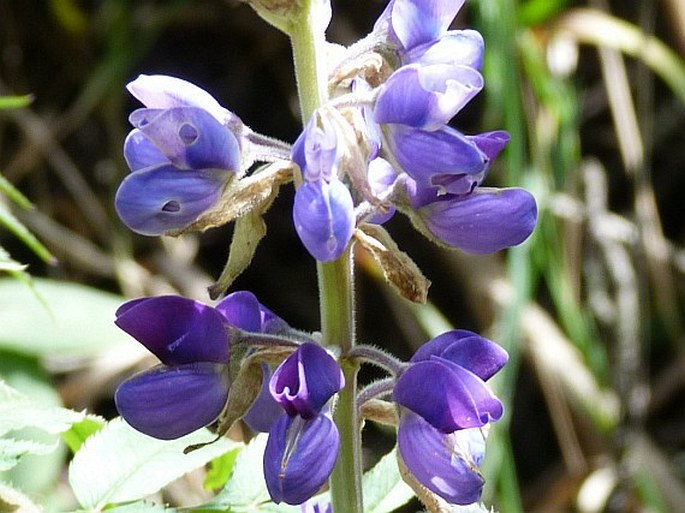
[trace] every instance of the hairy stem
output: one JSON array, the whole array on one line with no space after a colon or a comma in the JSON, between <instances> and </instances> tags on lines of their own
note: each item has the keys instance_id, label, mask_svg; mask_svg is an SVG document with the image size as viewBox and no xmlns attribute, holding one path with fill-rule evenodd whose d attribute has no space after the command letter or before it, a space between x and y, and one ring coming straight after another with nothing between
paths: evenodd
<instances>
[{"instance_id":1,"label":"hairy stem","mask_svg":"<svg viewBox=\"0 0 685 513\"><path fill-rule=\"evenodd\" d=\"M338 260L330 262L317 262L320 303L322 341L325 346L336 346L340 348L340 362L346 381L344 389L340 392L334 414L334 420L340 433L340 449L337 462L330 480L331 500L335 513L363 513L361 479L362 470L361 459L361 435L356 403L356 383L358 364L347 357L354 344L354 301L352 259L349 247ZM290 33L302 120L304 126L315 111L327 101L327 74L323 61L325 46L325 27L321 27L312 0L304 0L302 4L303 13L298 23L293 23Z\"/></svg>"}]
</instances>

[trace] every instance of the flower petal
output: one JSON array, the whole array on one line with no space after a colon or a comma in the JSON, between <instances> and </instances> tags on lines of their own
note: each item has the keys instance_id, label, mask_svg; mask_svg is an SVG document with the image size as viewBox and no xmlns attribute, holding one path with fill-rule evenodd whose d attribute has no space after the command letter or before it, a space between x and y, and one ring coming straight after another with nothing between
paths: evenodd
<instances>
[{"instance_id":1,"label":"flower petal","mask_svg":"<svg viewBox=\"0 0 685 513\"><path fill-rule=\"evenodd\" d=\"M223 409L227 400L229 387L227 366L213 363L197 363L173 367L159 366L134 376L121 384L115 394L115 403L118 411L131 426L141 432L159 439L169 440L178 438L210 424L217 418Z\"/></svg>"},{"instance_id":2,"label":"flower petal","mask_svg":"<svg viewBox=\"0 0 685 513\"><path fill-rule=\"evenodd\" d=\"M353 200L347 187L339 180L334 178L329 182L322 180L305 183L296 190L293 210L293 218L296 230L302 242L311 255L319 261L328 261L337 259L345 249L352 236L355 222Z\"/></svg>"},{"instance_id":3,"label":"flower petal","mask_svg":"<svg viewBox=\"0 0 685 513\"><path fill-rule=\"evenodd\" d=\"M219 104L216 99L206 91L191 83L179 78L162 75L141 75L127 85L128 91L148 108L164 109L182 107L197 107L205 110L222 123L229 112Z\"/></svg>"},{"instance_id":4,"label":"flower petal","mask_svg":"<svg viewBox=\"0 0 685 513\"><path fill-rule=\"evenodd\" d=\"M260 304L255 295L248 291L238 291L228 295L217 304L215 308L218 312L222 314L229 324L245 331L257 333L261 331L261 319Z\"/></svg>"},{"instance_id":5,"label":"flower petal","mask_svg":"<svg viewBox=\"0 0 685 513\"><path fill-rule=\"evenodd\" d=\"M213 308L197 301L178 296L161 296L134 300L126 303L117 310L115 324L120 328L131 335L159 358L165 365L175 365L196 362L211 362L227 364L229 357L229 342L223 317Z\"/></svg>"},{"instance_id":6,"label":"flower petal","mask_svg":"<svg viewBox=\"0 0 685 513\"><path fill-rule=\"evenodd\" d=\"M284 502L294 505L302 504L319 491L330 475L336 462L339 445L339 433L333 421L326 414L320 414L308 420L284 414L272 425L264 454L264 473L268 491L273 501L277 503Z\"/></svg>"},{"instance_id":7,"label":"flower petal","mask_svg":"<svg viewBox=\"0 0 685 513\"><path fill-rule=\"evenodd\" d=\"M337 176L337 169L340 158L340 149L336 130L329 118L317 111L312 116L303 131L293 145L292 150L292 160L299 165L306 181L315 181L323 179L328 181Z\"/></svg>"},{"instance_id":8,"label":"flower petal","mask_svg":"<svg viewBox=\"0 0 685 513\"><path fill-rule=\"evenodd\" d=\"M131 171L136 171L150 167L170 163L168 158L161 153L143 132L138 129L134 129L127 136L124 143L124 157Z\"/></svg>"},{"instance_id":9,"label":"flower petal","mask_svg":"<svg viewBox=\"0 0 685 513\"><path fill-rule=\"evenodd\" d=\"M464 3L464 0L395 0L392 6L392 30L406 51L418 45L438 39L447 29Z\"/></svg>"},{"instance_id":10,"label":"flower petal","mask_svg":"<svg viewBox=\"0 0 685 513\"><path fill-rule=\"evenodd\" d=\"M460 429L483 426L489 422L499 419L503 413L502 404L479 377L462 367L434 356L431 360L414 363L402 373L397 382L393 394L394 401L420 415L438 430L447 433Z\"/></svg>"},{"instance_id":11,"label":"flower petal","mask_svg":"<svg viewBox=\"0 0 685 513\"><path fill-rule=\"evenodd\" d=\"M535 227L537 216L537 207L534 197L528 192L519 188L502 189L478 188L471 194L461 197L446 197L442 200L430 203L418 209L418 214L432 233L444 243L471 253L480 254L492 253L521 243L529 237Z\"/></svg>"},{"instance_id":12,"label":"flower petal","mask_svg":"<svg viewBox=\"0 0 685 513\"><path fill-rule=\"evenodd\" d=\"M471 192L473 185L479 183L488 158L473 141L453 128L445 126L435 131L428 131L401 125L389 125L388 133L389 148L402 169L422 187L443 185L444 192L459 194Z\"/></svg>"},{"instance_id":13,"label":"flower petal","mask_svg":"<svg viewBox=\"0 0 685 513\"><path fill-rule=\"evenodd\" d=\"M440 433L419 416L408 411L402 411L397 436L399 453L406 466L416 479L424 486L452 504L466 505L479 501L482 491L484 480L476 465L480 460L484 451L484 440L478 429L463 430L448 434ZM483 440L482 444L475 443L478 436Z\"/></svg>"},{"instance_id":14,"label":"flower petal","mask_svg":"<svg viewBox=\"0 0 685 513\"><path fill-rule=\"evenodd\" d=\"M235 172L240 170L241 155L238 141L232 132L204 110L192 107L180 107L166 110L140 109L133 112L129 118L132 124L142 131L169 161L177 167L184 169L219 169Z\"/></svg>"},{"instance_id":15,"label":"flower petal","mask_svg":"<svg viewBox=\"0 0 685 513\"><path fill-rule=\"evenodd\" d=\"M270 383L270 390L273 397L286 411L291 416L298 415L304 418L310 418L318 414L331 397L344 386L344 378L341 370L336 361L319 345L307 342L303 344L285 360L281 363L272 376Z\"/></svg>"},{"instance_id":16,"label":"flower petal","mask_svg":"<svg viewBox=\"0 0 685 513\"><path fill-rule=\"evenodd\" d=\"M402 67L395 71L383 85L377 98L374 110L374 120L379 123L397 123L432 131L443 126L483 88L483 78L477 70L466 66L456 66L439 64L426 66L411 64Z\"/></svg>"},{"instance_id":17,"label":"flower petal","mask_svg":"<svg viewBox=\"0 0 685 513\"><path fill-rule=\"evenodd\" d=\"M480 33L474 30L465 29L448 31L438 39L423 44L413 48L401 57L404 64L417 63L422 65L439 64L461 65L480 70L482 66L484 47L484 42Z\"/></svg>"},{"instance_id":18,"label":"flower petal","mask_svg":"<svg viewBox=\"0 0 685 513\"><path fill-rule=\"evenodd\" d=\"M503 348L491 341L477 334L467 330L451 330L432 339L421 346L411 358L412 362L424 361L436 356L446 359L472 372L485 381L499 371L508 361L508 354Z\"/></svg>"},{"instance_id":19,"label":"flower petal","mask_svg":"<svg viewBox=\"0 0 685 513\"><path fill-rule=\"evenodd\" d=\"M226 180L231 177L230 173L211 171L192 171L182 170L170 165L165 165L159 167L146 169L129 174L120 185L115 198L115 206L120 219L132 230L143 235L154 236L183 229L193 222L203 213L216 204Z\"/></svg>"}]
</instances>

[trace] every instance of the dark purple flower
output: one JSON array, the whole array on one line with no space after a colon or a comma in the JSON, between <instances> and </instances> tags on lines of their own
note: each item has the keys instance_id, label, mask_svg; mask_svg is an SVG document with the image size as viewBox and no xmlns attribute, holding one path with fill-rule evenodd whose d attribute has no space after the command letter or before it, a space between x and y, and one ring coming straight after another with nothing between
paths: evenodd
<instances>
[{"instance_id":1,"label":"dark purple flower","mask_svg":"<svg viewBox=\"0 0 685 513\"><path fill-rule=\"evenodd\" d=\"M435 428L445 434L467 428L481 427L500 418L503 413L503 406L484 382L506 363L508 357L506 352L491 341L465 330L453 330L431 340L416 354L408 368L399 377L393 392L393 401L421 416Z\"/></svg>"},{"instance_id":2,"label":"dark purple flower","mask_svg":"<svg viewBox=\"0 0 685 513\"><path fill-rule=\"evenodd\" d=\"M338 454L339 438L337 428L326 411L326 405L333 395L344 386L344 377L336 361L321 347L313 343L304 343L277 368L270 380L271 394L285 411L271 426L264 458L264 472L267 485L272 501L293 504L301 504L314 495L322 486L332 471Z\"/></svg>"},{"instance_id":3,"label":"dark purple flower","mask_svg":"<svg viewBox=\"0 0 685 513\"><path fill-rule=\"evenodd\" d=\"M132 173L125 178L117 192L114 205L120 217L132 230L145 235L158 235L183 229L218 202L224 185L241 169L241 142L236 134L241 123L237 117L219 105L209 93L183 80L171 77L142 75L129 84L128 89L147 107L131 113L130 120L134 128L125 141L124 155Z\"/></svg>"},{"instance_id":4,"label":"dark purple flower","mask_svg":"<svg viewBox=\"0 0 685 513\"><path fill-rule=\"evenodd\" d=\"M115 393L115 401L118 411L131 426L144 433L159 439L175 439L209 424L217 418L226 404L229 388L228 360L229 356L229 341L224 318L213 308L192 300L175 296L163 296L134 300L126 303L117 311L115 324L135 338L158 357L163 364L133 376L121 384Z\"/></svg>"},{"instance_id":5,"label":"dark purple flower","mask_svg":"<svg viewBox=\"0 0 685 513\"><path fill-rule=\"evenodd\" d=\"M307 342L299 346L297 350L281 363L272 376L270 383L270 389L273 396L290 417L298 415L306 419L316 416L333 395L344 387L344 378L341 370L336 361L319 345Z\"/></svg>"},{"instance_id":6,"label":"dark purple flower","mask_svg":"<svg viewBox=\"0 0 685 513\"><path fill-rule=\"evenodd\" d=\"M480 429L468 429L447 433L438 431L421 417L406 409L401 409L397 438L399 453L405 465L416 479L424 486L452 504L465 505L477 502L480 498L485 481L477 468L484 456L485 441Z\"/></svg>"},{"instance_id":7,"label":"dark purple flower","mask_svg":"<svg viewBox=\"0 0 685 513\"><path fill-rule=\"evenodd\" d=\"M238 291L227 296L215 307L178 296L166 296L138 299L127 302L117 310L115 323L158 357L162 364L134 376L123 382L116 391L115 402L118 410L127 422L139 431L160 439L174 439L210 424L216 420L226 404L229 391L230 329L235 328L255 333L280 333L289 329L285 322L258 302L252 292Z\"/></svg>"},{"instance_id":8,"label":"dark purple flower","mask_svg":"<svg viewBox=\"0 0 685 513\"><path fill-rule=\"evenodd\" d=\"M285 321L261 304L253 293L246 291L237 291L228 295L215 306L215 309L233 326L252 333L269 333L271 334L282 333L289 330L289 326Z\"/></svg>"},{"instance_id":9,"label":"dark purple flower","mask_svg":"<svg viewBox=\"0 0 685 513\"><path fill-rule=\"evenodd\" d=\"M268 491L273 501L277 503L284 502L294 505L302 504L313 496L324 484L332 471L337 459L339 444L339 435L335 424L327 414L321 413L308 419L284 414L272 425L264 454L264 473Z\"/></svg>"},{"instance_id":10,"label":"dark purple flower","mask_svg":"<svg viewBox=\"0 0 685 513\"><path fill-rule=\"evenodd\" d=\"M313 116L293 146L292 159L300 166L304 182L296 191L293 209L293 219L296 230L305 247L313 257L320 261L329 261L337 259L345 249L351 239L355 225L354 206L351 194L347 187L338 177L338 168L341 150L337 132L332 122L327 116L317 112Z\"/></svg>"}]
</instances>

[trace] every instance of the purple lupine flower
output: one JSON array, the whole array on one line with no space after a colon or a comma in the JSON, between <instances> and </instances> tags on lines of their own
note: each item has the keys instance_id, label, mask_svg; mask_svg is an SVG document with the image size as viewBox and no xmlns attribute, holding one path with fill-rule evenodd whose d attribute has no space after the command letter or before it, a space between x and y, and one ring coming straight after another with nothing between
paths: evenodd
<instances>
[{"instance_id":1,"label":"purple lupine flower","mask_svg":"<svg viewBox=\"0 0 685 513\"><path fill-rule=\"evenodd\" d=\"M139 431L159 439L175 439L212 423L219 415L226 404L229 388L229 342L223 316L212 307L186 298L175 296L163 296L129 301L117 310L115 323L120 328L130 334L160 359L162 364L129 378L120 385L115 394L115 403L118 411L130 425Z\"/></svg>"},{"instance_id":2,"label":"purple lupine flower","mask_svg":"<svg viewBox=\"0 0 685 513\"><path fill-rule=\"evenodd\" d=\"M499 419L503 413L502 405L484 383L505 365L509 356L503 349L489 340L467 330L453 330L436 337L422 346L412 358L409 366L399 377L393 392L393 399L400 407L400 420L397 437L399 452L405 464L419 482L451 503L468 504L476 501L480 496L484 481L477 469L484 455L484 440L479 428Z\"/></svg>"},{"instance_id":3,"label":"purple lupine flower","mask_svg":"<svg viewBox=\"0 0 685 513\"><path fill-rule=\"evenodd\" d=\"M389 42L397 47L398 53L402 55L416 47L436 40L443 36L463 5L465 0L391 0L386 7L374 26L373 32L380 35L384 33Z\"/></svg>"},{"instance_id":4,"label":"purple lupine flower","mask_svg":"<svg viewBox=\"0 0 685 513\"><path fill-rule=\"evenodd\" d=\"M339 436L337 428L328 413L321 413L307 420L297 416L292 417L284 414L277 419L270 430L264 455L264 473L268 491L272 500L277 503L283 502L294 505L302 504L319 491L330 475L337 459L339 444Z\"/></svg>"},{"instance_id":5,"label":"purple lupine flower","mask_svg":"<svg viewBox=\"0 0 685 513\"><path fill-rule=\"evenodd\" d=\"M507 353L497 344L466 330L451 330L429 341L412 357L410 366L399 376L393 394L393 401L421 416L440 432L447 433L466 428L481 427L500 418L503 413L502 403L493 394L485 382L505 364L508 358Z\"/></svg>"},{"instance_id":6,"label":"purple lupine flower","mask_svg":"<svg viewBox=\"0 0 685 513\"><path fill-rule=\"evenodd\" d=\"M239 291L229 295L214 307L179 296L166 296L136 299L125 303L116 312L116 325L132 336L159 358L161 364L134 376L123 382L115 392L115 403L119 412L130 425L141 432L160 439L174 439L213 423L226 405L230 384L229 368L230 352L229 327L257 333L284 331L288 327L284 321L260 304L251 292Z\"/></svg>"},{"instance_id":7,"label":"purple lupine flower","mask_svg":"<svg viewBox=\"0 0 685 513\"><path fill-rule=\"evenodd\" d=\"M127 86L130 92L146 106L131 113L129 120L135 128L129 134L124 145L124 156L132 172L124 180L116 193L115 206L122 221L132 230L145 235L158 235L183 229L216 204L225 185L241 168L241 144L239 134L242 124L236 116L222 107L209 93L190 83L174 77L141 75Z\"/></svg>"},{"instance_id":8,"label":"purple lupine flower","mask_svg":"<svg viewBox=\"0 0 685 513\"><path fill-rule=\"evenodd\" d=\"M337 259L346 248L352 236L355 223L353 199L348 188L338 177L337 173L341 150L336 130L332 122L326 116L315 113L292 147L292 160L301 167L304 182L296 191L293 209L293 218L296 230L302 242L311 255L319 261L328 261Z\"/></svg>"},{"instance_id":9,"label":"purple lupine flower","mask_svg":"<svg viewBox=\"0 0 685 513\"><path fill-rule=\"evenodd\" d=\"M408 410L402 408L397 436L399 452L403 462L417 480L424 486L452 504L465 505L477 502L480 498L485 481L477 468L483 458L485 449L484 438L480 429L474 428L461 430L450 433L443 433L437 430L421 417Z\"/></svg>"},{"instance_id":10,"label":"purple lupine flower","mask_svg":"<svg viewBox=\"0 0 685 513\"><path fill-rule=\"evenodd\" d=\"M475 96L479 93L483 86L483 76L474 68L459 65L437 64L430 65L410 64L396 70L381 87L374 108L374 121L383 124L401 124L430 131L440 129Z\"/></svg>"},{"instance_id":11,"label":"purple lupine flower","mask_svg":"<svg viewBox=\"0 0 685 513\"><path fill-rule=\"evenodd\" d=\"M529 237L535 228L537 217L537 207L535 199L528 191L518 188L506 188L502 189L481 187L475 189L472 193L464 195L449 194L437 197L432 201L416 209L416 213L428 229L437 239L450 246L475 254L489 254L521 243Z\"/></svg>"},{"instance_id":12,"label":"purple lupine flower","mask_svg":"<svg viewBox=\"0 0 685 513\"><path fill-rule=\"evenodd\" d=\"M484 178L488 162L488 156L483 152L475 141L447 125L435 131L428 131L402 125L388 125L388 149L405 172L423 189L432 189L432 197L437 197L439 193L449 193L462 194L471 192L474 183L478 183Z\"/></svg>"},{"instance_id":13,"label":"purple lupine flower","mask_svg":"<svg viewBox=\"0 0 685 513\"><path fill-rule=\"evenodd\" d=\"M271 426L264 456L264 474L270 496L275 503L301 504L314 495L329 477L337 458L339 443L339 434L327 410L326 404L344 385L344 378L341 370L334 359L321 347L313 343L305 342L277 368L269 382L272 395L285 411Z\"/></svg>"}]
</instances>

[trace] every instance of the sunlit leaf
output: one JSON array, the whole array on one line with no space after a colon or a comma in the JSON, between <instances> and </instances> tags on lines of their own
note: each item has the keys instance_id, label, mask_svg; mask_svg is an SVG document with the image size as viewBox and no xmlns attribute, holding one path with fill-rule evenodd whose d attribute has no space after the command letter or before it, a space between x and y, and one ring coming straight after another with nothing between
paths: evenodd
<instances>
[{"instance_id":1,"label":"sunlit leaf","mask_svg":"<svg viewBox=\"0 0 685 513\"><path fill-rule=\"evenodd\" d=\"M126 424L121 418L117 418L86 440L82 447L75 455L69 467L69 482L79 503L86 509L99 509L107 505L137 500L157 492L166 485L185 474L200 467L215 458L236 447L236 443L224 438L186 454L183 450L188 446L210 442L215 438L208 430L201 430L175 440L159 440L140 433Z\"/></svg>"},{"instance_id":2,"label":"sunlit leaf","mask_svg":"<svg viewBox=\"0 0 685 513\"><path fill-rule=\"evenodd\" d=\"M97 432L105 426L105 420L93 415L88 415L81 421L72 425L70 429L62 433L62 437L71 451L75 453L79 450L82 445L89 437Z\"/></svg>"},{"instance_id":3,"label":"sunlit leaf","mask_svg":"<svg viewBox=\"0 0 685 513\"><path fill-rule=\"evenodd\" d=\"M85 414L64 408L53 406L47 406L39 402L33 401L0 380L0 437L10 432L29 427L39 429L51 433L60 433L70 428L72 424L83 419Z\"/></svg>"},{"instance_id":4,"label":"sunlit leaf","mask_svg":"<svg viewBox=\"0 0 685 513\"><path fill-rule=\"evenodd\" d=\"M403 481L399 472L395 451L386 454L371 470L364 474L362 481L365 513L389 513L404 505L414 497L414 493L408 485Z\"/></svg>"},{"instance_id":5,"label":"sunlit leaf","mask_svg":"<svg viewBox=\"0 0 685 513\"><path fill-rule=\"evenodd\" d=\"M55 359L93 356L125 343L130 339L114 325L115 311L126 300L122 297L77 284L35 278L33 290L14 280L0 278L0 348L12 350L20 353Z\"/></svg>"},{"instance_id":6,"label":"sunlit leaf","mask_svg":"<svg viewBox=\"0 0 685 513\"><path fill-rule=\"evenodd\" d=\"M27 455L44 455L54 451L57 447L59 443L45 443L32 440L27 440L8 437L0 438L0 473L9 470L15 466L21 458Z\"/></svg>"}]
</instances>

